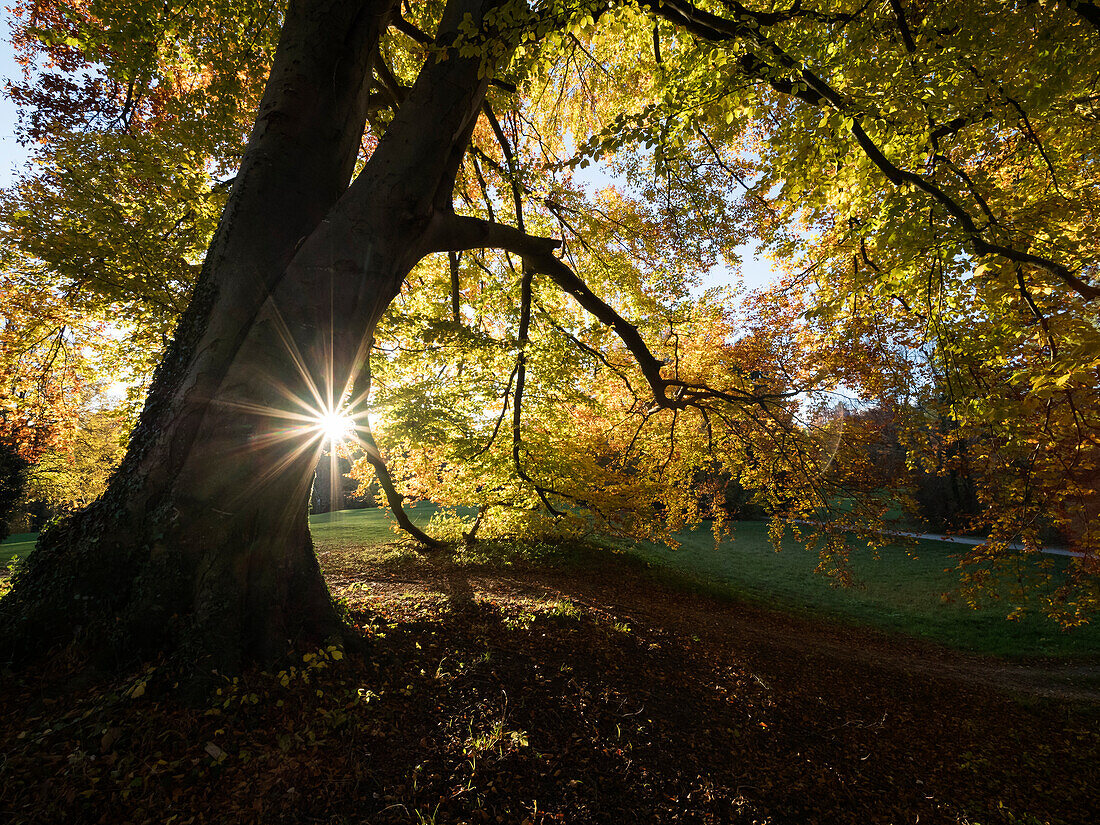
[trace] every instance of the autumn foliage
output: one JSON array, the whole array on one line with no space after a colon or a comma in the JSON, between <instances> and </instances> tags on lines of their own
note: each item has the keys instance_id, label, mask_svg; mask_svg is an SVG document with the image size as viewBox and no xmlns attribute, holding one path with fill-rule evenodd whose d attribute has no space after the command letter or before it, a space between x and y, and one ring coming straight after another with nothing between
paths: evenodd
<instances>
[{"instance_id":1,"label":"autumn foliage","mask_svg":"<svg viewBox=\"0 0 1100 825\"><path fill-rule=\"evenodd\" d=\"M1100 67L1100 33L1091 3L866 4L837 0L763 11L728 2L489 3L482 26L461 23L451 57L479 59L492 85L458 162L448 211L485 229L484 247L467 238L416 264L371 336L369 374L348 390L368 448L353 471L366 486L379 471L391 479L390 506L423 497L450 509L435 535L457 541L489 536L571 538L599 533L660 538L707 517L726 531L733 488L821 554L821 570L844 584L853 534L873 547L886 542L892 514L914 506L921 477L965 473L978 505L954 526L991 537L960 564L965 591L1017 578L1043 544L1063 542L1077 554L1066 581L1031 577L1015 596L1072 625L1099 606L1100 349L1095 147L1100 136L1093 80ZM5 426L20 445L46 437L45 419L66 419L66 373L48 348L110 318L128 339L134 374L147 377L185 306L246 143L283 16L270 4L205 2L183 6L106 1L75 4L35 3L16 7L16 45L28 71L9 91L24 111L20 129L41 162L0 199L6 350L13 353L41 327L40 305L60 313L29 358L5 357L6 385L37 388L5 397ZM434 40L444 3L401 4L372 59L361 167L382 140L422 69L451 58ZM780 277L763 292L710 288L716 274L735 268L747 242L774 261ZM561 239L556 257L539 241Z\"/></svg>"}]
</instances>

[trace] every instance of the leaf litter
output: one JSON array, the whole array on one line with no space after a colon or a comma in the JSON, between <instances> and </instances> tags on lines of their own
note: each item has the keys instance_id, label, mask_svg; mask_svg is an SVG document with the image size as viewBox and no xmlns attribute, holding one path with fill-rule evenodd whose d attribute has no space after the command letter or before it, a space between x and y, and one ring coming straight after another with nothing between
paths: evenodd
<instances>
[{"instance_id":1,"label":"leaf litter","mask_svg":"<svg viewBox=\"0 0 1100 825\"><path fill-rule=\"evenodd\" d=\"M450 558L408 557L382 565L349 551L322 559L331 585L365 640L366 654L332 645L298 652L279 665L233 677L215 675L202 701L178 695L162 662L120 677L93 673L70 659L57 658L3 677L0 710L0 819L14 823L512 823L843 823L848 822L1085 823L1100 806L1100 700L1095 663L1011 663L974 657L898 637L706 596L653 578L646 570L609 553L578 565L461 565Z\"/></svg>"}]
</instances>

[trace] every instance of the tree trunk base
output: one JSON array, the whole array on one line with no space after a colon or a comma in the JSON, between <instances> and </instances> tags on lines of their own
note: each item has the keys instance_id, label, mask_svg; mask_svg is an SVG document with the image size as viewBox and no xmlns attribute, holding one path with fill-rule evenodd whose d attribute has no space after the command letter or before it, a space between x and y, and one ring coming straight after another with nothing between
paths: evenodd
<instances>
[{"instance_id":1,"label":"tree trunk base","mask_svg":"<svg viewBox=\"0 0 1100 825\"><path fill-rule=\"evenodd\" d=\"M282 530L253 512L248 520L267 529L249 529L238 516L216 530L188 531L182 518L164 519L166 508L140 526L111 517L108 498L47 531L16 577L13 590L0 604L0 661L18 663L73 644L98 667L118 668L164 652L197 670L235 671L248 662L271 663L301 645L317 645L342 636L345 627L324 582L313 549L304 512L282 516Z\"/></svg>"}]
</instances>

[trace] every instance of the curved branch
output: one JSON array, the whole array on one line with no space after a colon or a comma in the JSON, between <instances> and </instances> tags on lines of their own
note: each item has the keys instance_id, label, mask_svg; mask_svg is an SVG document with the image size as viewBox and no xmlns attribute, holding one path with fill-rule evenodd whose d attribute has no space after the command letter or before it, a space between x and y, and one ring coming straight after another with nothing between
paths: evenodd
<instances>
[{"instance_id":1,"label":"curved branch","mask_svg":"<svg viewBox=\"0 0 1100 825\"><path fill-rule=\"evenodd\" d=\"M614 364L599 350L583 342L555 321L553 317L537 300L535 303L549 325L579 350L600 363L619 378L633 397L635 405L639 401L637 393L632 384L628 375L618 366Z\"/></svg>"},{"instance_id":2,"label":"curved branch","mask_svg":"<svg viewBox=\"0 0 1100 825\"><path fill-rule=\"evenodd\" d=\"M356 435L386 497L387 502L398 524L417 541L431 549L441 549L444 544L427 534L415 525L403 507L404 496L397 492L388 468L375 441L369 420L369 415L363 415L357 422ZM365 399L369 398L372 375L368 356L359 380L364 385L361 398Z\"/></svg>"},{"instance_id":3,"label":"curved branch","mask_svg":"<svg viewBox=\"0 0 1100 825\"><path fill-rule=\"evenodd\" d=\"M585 282L567 265L551 253L562 244L554 239L529 235L513 227L466 216L446 215L437 212L425 236L425 244L429 252L483 248L499 248L521 256L523 267L546 275L564 291L570 294L590 314L617 334L635 359L654 396L655 406L676 409L697 406L707 400L760 404L791 397L795 392L767 393L738 390L731 392L663 377L661 371L666 362L655 357L648 347L637 328L591 290Z\"/></svg>"},{"instance_id":4,"label":"curved branch","mask_svg":"<svg viewBox=\"0 0 1100 825\"><path fill-rule=\"evenodd\" d=\"M516 376L516 372L518 368L518 364L513 369L510 375L502 397L502 407L493 429L488 440L484 446L472 454L465 457L465 461L469 461L480 456L489 450L494 442L497 436L505 415L507 411L512 389L512 383Z\"/></svg>"},{"instance_id":5,"label":"curved branch","mask_svg":"<svg viewBox=\"0 0 1100 825\"><path fill-rule=\"evenodd\" d=\"M501 248L519 255L525 268L529 267L548 276L561 288L570 294L591 314L604 324L612 328L635 357L658 402L663 406L670 406L674 403L665 393L666 383L659 372L664 364L651 353L637 329L600 298L563 262L551 253L561 245L560 241L529 235L515 228L471 217L451 215L448 219L438 214L428 234L434 251L445 251L453 249Z\"/></svg>"},{"instance_id":6,"label":"curved branch","mask_svg":"<svg viewBox=\"0 0 1100 825\"><path fill-rule=\"evenodd\" d=\"M423 531L414 524L403 507L404 496L397 492L387 466L384 461L375 441L368 422L364 416L360 428L362 429L361 440L366 456L372 467L385 495L389 506L398 524L417 541L432 549L441 549L444 545Z\"/></svg>"},{"instance_id":7,"label":"curved branch","mask_svg":"<svg viewBox=\"0 0 1100 825\"><path fill-rule=\"evenodd\" d=\"M1016 267L1017 285L1022 297L1040 326L1047 342L1052 362L1058 357L1058 350L1046 319L1028 289L1020 267Z\"/></svg>"}]
</instances>

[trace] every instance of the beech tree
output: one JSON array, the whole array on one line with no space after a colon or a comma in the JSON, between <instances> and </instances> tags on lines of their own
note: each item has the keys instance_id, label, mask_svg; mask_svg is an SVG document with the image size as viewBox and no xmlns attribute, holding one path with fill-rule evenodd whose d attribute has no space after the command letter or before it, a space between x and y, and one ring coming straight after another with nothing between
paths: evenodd
<instances>
[{"instance_id":1,"label":"beech tree","mask_svg":"<svg viewBox=\"0 0 1100 825\"><path fill-rule=\"evenodd\" d=\"M184 303L121 467L98 502L46 533L0 606L4 650L15 656L72 639L117 657L171 647L223 667L282 654L289 640L326 638L342 630L311 546L305 513L318 443L334 421L354 425L391 508L424 544L438 543L402 516L405 495L480 507L460 531L661 534L699 518L720 493L714 478L737 478L785 525L821 538L822 569L844 580L850 529L872 542L901 481L877 474L855 429L814 431L812 406L841 384L869 398L900 399L924 382L911 357L950 376L958 392L944 403L968 427L998 409L986 488L999 533L987 557L1010 558L1007 540L1037 520L1040 490L1094 507L1097 460L1097 314L1093 80L1100 65L1100 15L1091 3L974 4L961 11L918 4L689 2L294 0L286 7L117 3L27 9L22 45L55 67L15 90L57 171L25 182L4 204L8 250L73 300L124 308L136 328L166 332ZM698 276L755 237L791 269L781 287L741 305L697 289ZM1086 556L1047 606L1076 621L1096 602L1096 535L1074 533ZM117 173L76 174L88 146L127 158ZM626 184L592 193L575 174L597 160ZM199 267L197 249L222 197L221 217ZM1002 485L995 464L1023 472ZM245 118L255 119L243 149L237 137Z\"/></svg>"}]
</instances>

